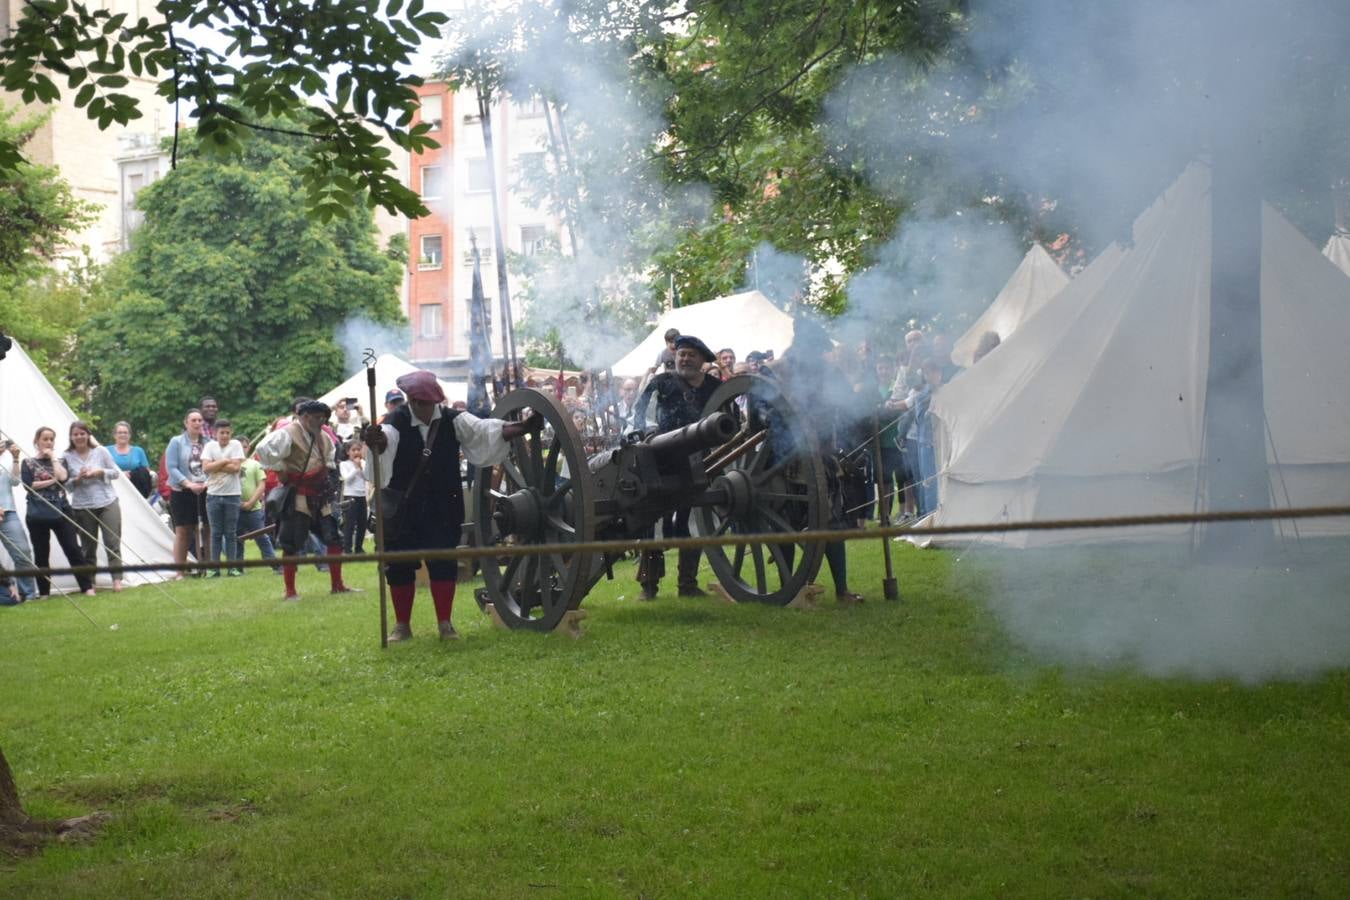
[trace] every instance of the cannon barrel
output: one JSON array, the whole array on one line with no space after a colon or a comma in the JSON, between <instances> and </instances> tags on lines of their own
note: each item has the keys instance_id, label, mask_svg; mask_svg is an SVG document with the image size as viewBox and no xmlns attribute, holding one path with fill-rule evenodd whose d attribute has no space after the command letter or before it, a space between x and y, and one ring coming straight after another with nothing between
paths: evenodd
<instances>
[{"instance_id":1,"label":"cannon barrel","mask_svg":"<svg viewBox=\"0 0 1350 900\"><path fill-rule=\"evenodd\" d=\"M733 416L724 412L716 412L694 423L679 429L654 436L646 441L647 446L655 453L663 457L686 456L695 452L720 446L734 436L738 426Z\"/></svg>"}]
</instances>

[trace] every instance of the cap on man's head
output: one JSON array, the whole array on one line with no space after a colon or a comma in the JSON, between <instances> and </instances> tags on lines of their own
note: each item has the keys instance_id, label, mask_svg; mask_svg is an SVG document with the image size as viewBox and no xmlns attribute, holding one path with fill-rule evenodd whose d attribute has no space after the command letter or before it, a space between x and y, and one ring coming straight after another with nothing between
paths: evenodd
<instances>
[{"instance_id":1,"label":"cap on man's head","mask_svg":"<svg viewBox=\"0 0 1350 900\"><path fill-rule=\"evenodd\" d=\"M396 378L396 383L409 400L413 400L421 402L440 403L445 401L445 395L434 373L426 370L417 370Z\"/></svg>"},{"instance_id":2,"label":"cap on man's head","mask_svg":"<svg viewBox=\"0 0 1350 900\"><path fill-rule=\"evenodd\" d=\"M675 340L675 349L690 348L699 352L704 358L704 362L714 362L716 358L714 353L710 349L703 341L696 337L688 335L680 335Z\"/></svg>"},{"instance_id":3,"label":"cap on man's head","mask_svg":"<svg viewBox=\"0 0 1350 900\"><path fill-rule=\"evenodd\" d=\"M397 389L390 389L385 396L385 404L400 404L404 402L405 398L403 392Z\"/></svg>"},{"instance_id":4,"label":"cap on man's head","mask_svg":"<svg viewBox=\"0 0 1350 900\"><path fill-rule=\"evenodd\" d=\"M332 414L329 406L321 401L317 400L307 400L297 406L297 415L305 415L318 413L323 415L325 418Z\"/></svg>"}]
</instances>

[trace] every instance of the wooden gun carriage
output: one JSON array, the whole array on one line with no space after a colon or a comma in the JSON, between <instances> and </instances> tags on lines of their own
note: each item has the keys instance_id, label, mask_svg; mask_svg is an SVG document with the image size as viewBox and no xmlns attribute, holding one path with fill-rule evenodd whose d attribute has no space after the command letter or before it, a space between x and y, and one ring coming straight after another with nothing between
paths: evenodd
<instances>
[{"instance_id":1,"label":"wooden gun carriage","mask_svg":"<svg viewBox=\"0 0 1350 900\"><path fill-rule=\"evenodd\" d=\"M690 507L690 532L696 536L747 535L748 541L734 546L710 546L704 550L723 591L733 599L786 605L816 576L824 553L820 542L757 543L752 536L822 530L828 519L825 474L812 432L775 379L744 374L721 384L709 399L698 423L660 435L632 435L616 448L587 458L569 413L553 396L528 388L504 395L492 415L516 421L538 411L546 422L542 432L513 439L507 461L476 473L471 507L478 546L584 544L599 540L630 540L650 534L652 527L672 510ZM619 555L567 551L483 559L484 588L476 596L481 605L490 604L509 627L551 630L576 608L599 579L612 574Z\"/></svg>"}]
</instances>

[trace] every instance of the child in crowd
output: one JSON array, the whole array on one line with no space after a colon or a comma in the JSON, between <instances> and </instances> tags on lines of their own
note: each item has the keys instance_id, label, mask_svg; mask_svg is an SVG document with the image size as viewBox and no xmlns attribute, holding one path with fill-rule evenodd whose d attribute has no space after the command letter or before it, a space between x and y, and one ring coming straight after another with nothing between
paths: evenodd
<instances>
[{"instance_id":1,"label":"child in crowd","mask_svg":"<svg viewBox=\"0 0 1350 900\"><path fill-rule=\"evenodd\" d=\"M346 445L346 459L338 465L343 487L341 510L343 549L345 553L363 553L367 516L367 485L364 473L364 445L356 440Z\"/></svg>"}]
</instances>

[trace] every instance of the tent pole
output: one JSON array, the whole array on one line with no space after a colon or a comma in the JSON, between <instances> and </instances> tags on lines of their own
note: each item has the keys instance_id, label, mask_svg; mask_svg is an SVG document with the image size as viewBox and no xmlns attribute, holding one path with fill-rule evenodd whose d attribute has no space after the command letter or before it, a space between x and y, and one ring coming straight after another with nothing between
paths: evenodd
<instances>
[{"instance_id":1,"label":"tent pole","mask_svg":"<svg viewBox=\"0 0 1350 900\"><path fill-rule=\"evenodd\" d=\"M874 409L871 444L874 461L874 481L876 489L879 520L883 528L890 528L889 499L886 495L886 487L882 462L879 415ZM900 600L898 586L894 574L889 538L884 537L880 540L882 544L885 572L885 577L883 581L883 596L888 600Z\"/></svg>"}]
</instances>

